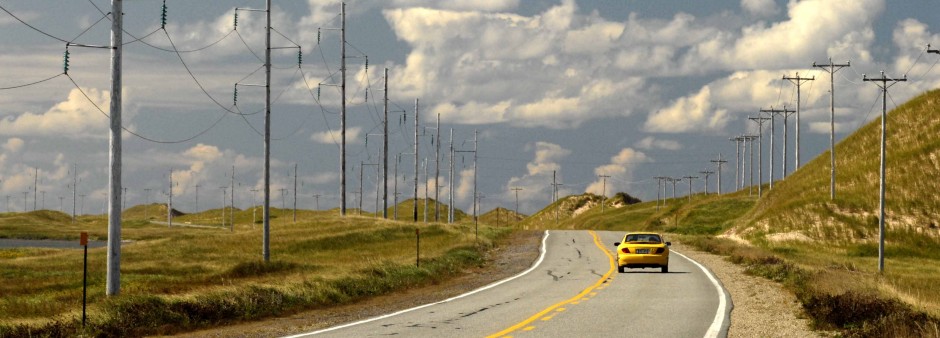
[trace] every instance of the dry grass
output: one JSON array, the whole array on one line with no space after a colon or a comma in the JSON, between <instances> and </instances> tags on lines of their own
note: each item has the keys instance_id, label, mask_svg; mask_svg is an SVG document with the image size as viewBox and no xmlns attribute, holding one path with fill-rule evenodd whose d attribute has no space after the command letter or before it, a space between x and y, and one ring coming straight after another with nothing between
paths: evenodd
<instances>
[{"instance_id":1,"label":"dry grass","mask_svg":"<svg viewBox=\"0 0 940 338\"><path fill-rule=\"evenodd\" d=\"M472 224L451 225L397 222L357 216L341 218L332 211L298 211L298 221L294 224L291 211L272 209L271 262L263 263L261 255L261 226L251 221L251 209L237 212L234 231L220 227L203 228L150 224L141 219L125 219L121 238L132 241L122 245L121 296L105 297L106 248L89 249L88 301L93 334L139 335L196 327L226 321L266 316L310 307L340 303L361 297L426 283L457 273L465 264L480 264L479 248L487 246L507 231L480 226L480 242L475 241ZM0 287L0 336L22 329L56 335L59 329L74 333L76 317L81 311L82 255L79 249L0 249L0 275L5 282ZM106 221L101 217L83 217L76 225L69 222L68 217L54 212L38 212L29 214L0 214L0 233L27 238L52 238L76 240L80 231L88 231L92 240L106 238ZM177 217L173 224L210 224L215 211ZM415 228L421 231L421 268L415 267ZM166 323L181 322L177 329L166 328ZM219 307L222 314L210 313L209 306ZM143 213L129 212L131 216L143 217ZM261 298L280 299L273 303Z\"/></svg>"}]
</instances>

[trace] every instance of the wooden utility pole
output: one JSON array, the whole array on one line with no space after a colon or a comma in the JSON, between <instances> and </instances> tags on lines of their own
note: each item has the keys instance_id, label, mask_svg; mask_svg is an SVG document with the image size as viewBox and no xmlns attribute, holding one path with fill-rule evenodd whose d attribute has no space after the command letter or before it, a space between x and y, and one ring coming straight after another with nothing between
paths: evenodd
<instances>
[{"instance_id":1,"label":"wooden utility pole","mask_svg":"<svg viewBox=\"0 0 940 338\"><path fill-rule=\"evenodd\" d=\"M341 190L340 194L341 202L341 216L346 216L347 207L346 198L346 120L346 41L345 37L346 31L346 14L345 9L346 5L343 1L341 4L341 64L340 70L341 76L341 162Z\"/></svg>"},{"instance_id":2,"label":"wooden utility pole","mask_svg":"<svg viewBox=\"0 0 940 338\"><path fill-rule=\"evenodd\" d=\"M881 78L869 78L863 73L863 82L879 82L880 84L876 83L883 93L883 108L881 118L881 136L880 159L879 203L879 273L883 273L884 269L884 260L885 224L885 200L886 182L885 178L886 174L886 108L887 92L890 87L899 82L903 82L907 81L906 75L900 79L889 78L884 75L884 71L881 71Z\"/></svg>"},{"instance_id":3,"label":"wooden utility pole","mask_svg":"<svg viewBox=\"0 0 940 338\"><path fill-rule=\"evenodd\" d=\"M829 73L830 77L830 199L834 200L836 192L836 168L834 143L834 74L840 69L851 66L849 61L843 64L834 64L830 56L828 64L816 64L814 61L813 68L819 68Z\"/></svg>"},{"instance_id":4,"label":"wooden utility pole","mask_svg":"<svg viewBox=\"0 0 940 338\"><path fill-rule=\"evenodd\" d=\"M653 178L657 180L657 189L656 187L657 195L657 210L659 210L660 206L662 186L664 177L658 176Z\"/></svg>"},{"instance_id":5,"label":"wooden utility pole","mask_svg":"<svg viewBox=\"0 0 940 338\"><path fill-rule=\"evenodd\" d=\"M222 193L221 198L222 196L221 203L221 227L224 228L226 224L226 211L225 213L226 205L226 199L227 195L226 192L228 187L224 186L219 187L219 188Z\"/></svg>"},{"instance_id":6,"label":"wooden utility pole","mask_svg":"<svg viewBox=\"0 0 940 338\"><path fill-rule=\"evenodd\" d=\"M454 223L455 219L454 210L454 171L455 167L454 163L455 157L454 143L453 132L453 127L450 130L450 146L449 144L450 159L449 184L448 182L449 190L448 217L448 223Z\"/></svg>"},{"instance_id":7,"label":"wooden utility pole","mask_svg":"<svg viewBox=\"0 0 940 338\"><path fill-rule=\"evenodd\" d=\"M515 192L515 210L516 214L519 214L519 204L518 195L519 191L523 190L523 188L515 187L514 187L510 189Z\"/></svg>"},{"instance_id":8,"label":"wooden utility pole","mask_svg":"<svg viewBox=\"0 0 940 338\"><path fill-rule=\"evenodd\" d=\"M418 174L419 152L418 136L419 122L419 100L415 98L415 113L414 120L415 124L414 139L414 176L413 199L413 222L418 222Z\"/></svg>"},{"instance_id":9,"label":"wooden utility pole","mask_svg":"<svg viewBox=\"0 0 940 338\"><path fill-rule=\"evenodd\" d=\"M801 164L800 157L800 129L801 95L801 85L806 82L815 80L815 76L810 78L800 77L799 72L797 72L795 77L791 77L784 75L782 79L784 80L788 80L796 86L797 90L796 120L795 132L796 134L795 159L795 165L794 170L798 170Z\"/></svg>"},{"instance_id":10,"label":"wooden utility pole","mask_svg":"<svg viewBox=\"0 0 940 338\"><path fill-rule=\"evenodd\" d=\"M753 167L754 169L753 162L754 157L753 154L753 141L759 138L758 136L752 135L744 135L745 141L745 147L750 141L750 150L747 151L749 157L748 161L749 163L748 174L749 178L748 189L749 197L752 193L753 187Z\"/></svg>"},{"instance_id":11,"label":"wooden utility pole","mask_svg":"<svg viewBox=\"0 0 940 338\"><path fill-rule=\"evenodd\" d=\"M788 110L785 105L783 109L775 109L772 107L769 109L760 109L760 113L767 113L770 117L771 125L770 158L770 189L772 189L774 184L774 171L775 163L774 159L775 149L774 141L775 137L775 116L782 114L784 115L796 112L792 110ZM784 158L784 165L785 163L785 156Z\"/></svg>"},{"instance_id":12,"label":"wooden utility pole","mask_svg":"<svg viewBox=\"0 0 940 338\"><path fill-rule=\"evenodd\" d=\"M435 222L439 222L440 220L439 195L440 185L439 186L440 166L440 136L441 132L440 125L440 113L437 114L436 135L436 139L435 172L435 181L434 179L435 187Z\"/></svg>"},{"instance_id":13,"label":"wooden utility pole","mask_svg":"<svg viewBox=\"0 0 940 338\"><path fill-rule=\"evenodd\" d=\"M382 167L383 173L383 195L382 199L383 203L383 209L382 213L384 219L388 219L388 166L388 68L384 68L384 109L383 132L383 163Z\"/></svg>"},{"instance_id":14,"label":"wooden utility pole","mask_svg":"<svg viewBox=\"0 0 940 338\"><path fill-rule=\"evenodd\" d=\"M293 222L296 223L297 217L296 218L297 208L297 196L298 194L297 187L298 165L299 164L295 163L294 170L293 194ZM234 190L234 185L233 188Z\"/></svg>"},{"instance_id":15,"label":"wooden utility pole","mask_svg":"<svg viewBox=\"0 0 940 338\"><path fill-rule=\"evenodd\" d=\"M735 137L729 138L729 140L735 142L736 146L736 151L735 174L735 191L741 187L739 186L741 179L741 152L740 148L743 138L739 136Z\"/></svg>"}]
</instances>

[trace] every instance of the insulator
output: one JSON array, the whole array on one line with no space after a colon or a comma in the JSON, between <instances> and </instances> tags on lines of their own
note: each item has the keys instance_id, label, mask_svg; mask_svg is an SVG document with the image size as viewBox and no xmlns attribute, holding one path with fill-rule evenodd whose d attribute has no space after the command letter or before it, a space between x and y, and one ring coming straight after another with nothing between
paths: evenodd
<instances>
[{"instance_id":1,"label":"insulator","mask_svg":"<svg viewBox=\"0 0 940 338\"><path fill-rule=\"evenodd\" d=\"M318 28L317 39L317 45L319 45L321 40L321 32L320 28Z\"/></svg>"},{"instance_id":2,"label":"insulator","mask_svg":"<svg viewBox=\"0 0 940 338\"><path fill-rule=\"evenodd\" d=\"M302 63L302 49L299 48L298 51L298 66L299 68Z\"/></svg>"},{"instance_id":3,"label":"insulator","mask_svg":"<svg viewBox=\"0 0 940 338\"><path fill-rule=\"evenodd\" d=\"M164 29L165 29L167 14L167 10L166 1L164 0L163 2L161 18L161 28Z\"/></svg>"},{"instance_id":4,"label":"insulator","mask_svg":"<svg viewBox=\"0 0 940 338\"><path fill-rule=\"evenodd\" d=\"M233 29L237 30L238 20L238 15L237 10L234 14L234 27Z\"/></svg>"},{"instance_id":5,"label":"insulator","mask_svg":"<svg viewBox=\"0 0 940 338\"><path fill-rule=\"evenodd\" d=\"M69 69L69 60L70 54L67 46L65 51L64 54L64 72L66 75Z\"/></svg>"},{"instance_id":6,"label":"insulator","mask_svg":"<svg viewBox=\"0 0 940 338\"><path fill-rule=\"evenodd\" d=\"M365 60L365 71L368 72L369 65L368 61L368 57L366 55Z\"/></svg>"},{"instance_id":7,"label":"insulator","mask_svg":"<svg viewBox=\"0 0 940 338\"><path fill-rule=\"evenodd\" d=\"M234 87L233 101L233 105L237 105L237 93L238 95L237 87L237 83Z\"/></svg>"},{"instance_id":8,"label":"insulator","mask_svg":"<svg viewBox=\"0 0 940 338\"><path fill-rule=\"evenodd\" d=\"M317 100L319 101L320 99L321 87L318 86L317 89Z\"/></svg>"},{"instance_id":9,"label":"insulator","mask_svg":"<svg viewBox=\"0 0 940 338\"><path fill-rule=\"evenodd\" d=\"M365 94L365 102L368 102L368 91L366 91Z\"/></svg>"}]
</instances>

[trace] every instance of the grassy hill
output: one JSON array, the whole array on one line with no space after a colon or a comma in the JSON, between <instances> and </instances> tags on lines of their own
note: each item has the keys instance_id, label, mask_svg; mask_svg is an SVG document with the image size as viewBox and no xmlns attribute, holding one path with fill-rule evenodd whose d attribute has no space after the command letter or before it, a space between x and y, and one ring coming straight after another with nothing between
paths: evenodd
<instances>
[{"instance_id":1,"label":"grassy hill","mask_svg":"<svg viewBox=\"0 0 940 338\"><path fill-rule=\"evenodd\" d=\"M880 132L880 119L876 119L845 139L836 146L836 198L830 201L830 158L828 150L775 186L756 208L743 217L734 231L745 237L759 238L776 233L796 232L816 240L844 243L863 243L878 239ZM917 97L891 111L887 117L886 204L886 226L889 232L888 241L913 245L923 237L940 238L940 193L940 122L940 90L935 90Z\"/></svg>"},{"instance_id":2,"label":"grassy hill","mask_svg":"<svg viewBox=\"0 0 940 338\"><path fill-rule=\"evenodd\" d=\"M516 224L527 217L527 216L505 208L497 207L490 211L481 215L479 219L479 222L494 226L508 226Z\"/></svg>"}]
</instances>

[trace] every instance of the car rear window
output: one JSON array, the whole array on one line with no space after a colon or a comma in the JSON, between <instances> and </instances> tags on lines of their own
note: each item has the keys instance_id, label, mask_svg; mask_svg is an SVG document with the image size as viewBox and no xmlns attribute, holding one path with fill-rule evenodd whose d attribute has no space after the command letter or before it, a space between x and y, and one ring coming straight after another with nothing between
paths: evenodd
<instances>
[{"instance_id":1,"label":"car rear window","mask_svg":"<svg viewBox=\"0 0 940 338\"><path fill-rule=\"evenodd\" d=\"M626 236L625 241L628 242L634 242L655 243L661 243L662 241L659 235L651 234L631 234Z\"/></svg>"}]
</instances>

